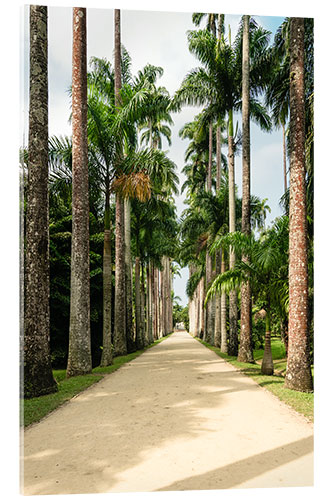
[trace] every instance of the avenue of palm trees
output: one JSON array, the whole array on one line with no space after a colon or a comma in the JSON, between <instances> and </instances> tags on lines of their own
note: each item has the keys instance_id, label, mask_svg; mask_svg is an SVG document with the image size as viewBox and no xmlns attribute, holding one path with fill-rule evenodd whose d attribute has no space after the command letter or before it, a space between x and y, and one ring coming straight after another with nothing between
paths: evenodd
<instances>
[{"instance_id":1,"label":"avenue of palm trees","mask_svg":"<svg viewBox=\"0 0 333 500\"><path fill-rule=\"evenodd\" d=\"M243 362L253 363L253 352L257 342L266 346L261 371L269 376L274 371L270 346L272 332L285 343L287 354L286 388L304 392L312 392L313 333L313 19L286 18L274 38L249 15L243 16L233 43L223 14L193 13L193 29L187 33L189 50L197 59L197 66L186 75L174 95L158 83L165 69L148 63L136 75L131 72L131 56L122 42L121 10L114 10L114 59L87 58L87 14L86 8L73 8L72 83L69 92L73 103L68 111L72 126L72 136L48 136L48 7L30 6L30 50L29 143L21 155L24 191L24 274L21 293L24 306L21 359L23 371L22 397L30 398L58 391L51 368L66 367L68 377L91 373L93 366L111 366L114 357L140 350L173 331L175 298L172 278L180 267L189 267L187 324L189 332ZM281 180L286 178L289 164L289 186L285 179L281 201L284 214L267 227L265 221L270 203L251 193L251 121L268 133L275 127L281 128L284 140L284 163L281 167ZM189 142L184 151L186 180L180 187L176 165L162 148L162 140L171 143L173 118L185 106L198 106L198 112L193 121L183 124L178 135ZM235 181L235 155L241 155L242 175L242 194L240 198ZM180 191L186 194L186 210L177 215L175 199ZM242 114L241 128L234 121L235 112Z\"/></svg>"}]
</instances>

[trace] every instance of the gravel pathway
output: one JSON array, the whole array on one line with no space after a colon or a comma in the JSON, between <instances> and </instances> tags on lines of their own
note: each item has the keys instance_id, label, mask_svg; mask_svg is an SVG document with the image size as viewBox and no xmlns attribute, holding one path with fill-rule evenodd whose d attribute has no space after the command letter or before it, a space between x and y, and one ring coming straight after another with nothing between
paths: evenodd
<instances>
[{"instance_id":1,"label":"gravel pathway","mask_svg":"<svg viewBox=\"0 0 333 500\"><path fill-rule=\"evenodd\" d=\"M24 495L188 490L265 487L313 486L313 426L295 412L198 342L185 332L178 332L94 385L24 432L23 459L23 491Z\"/></svg>"}]
</instances>

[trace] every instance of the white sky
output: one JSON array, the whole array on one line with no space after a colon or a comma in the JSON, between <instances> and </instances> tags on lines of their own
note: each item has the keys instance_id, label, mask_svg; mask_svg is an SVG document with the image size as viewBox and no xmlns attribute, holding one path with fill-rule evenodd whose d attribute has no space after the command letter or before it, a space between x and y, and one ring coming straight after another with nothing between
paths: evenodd
<instances>
[{"instance_id":1,"label":"white sky","mask_svg":"<svg viewBox=\"0 0 333 500\"><path fill-rule=\"evenodd\" d=\"M329 204L333 179L332 159L330 154L331 128L327 118L332 111L331 89L332 85L332 44L330 40L332 12L332 4L324 0L280 0L274 3L263 0L238 0L234 2L222 2L215 0L170 0L165 4L144 0L136 4L133 0L121 0L117 2L105 0L81 1L80 6L107 8L135 9L179 11L191 13L195 11L218 12L220 8L229 13L274 16L294 16L315 17L315 84L316 88L315 115L316 148L315 207L316 216L315 255L316 300L315 305L316 357L316 435L315 488L301 488L283 489L283 497L308 499L328 497L327 492L331 491L331 462L328 458L332 448L330 389L330 371L332 347L332 329L327 312L332 308L332 267L328 258L332 242ZM3 359L3 372L11 382L4 391L4 407L10 409L2 412L1 420L3 433L2 462L2 488L8 498L18 498L18 418L17 405L18 381L19 281L19 192L17 152L22 142L22 99L19 57L22 53L20 38L23 28L21 13L23 2L12 0L3 5L0 20L2 78L1 83L2 180L1 185L2 238L1 253L3 268L1 294L2 329L5 335L5 355ZM282 168L278 158L280 138L264 135L270 139L266 145L261 141L260 151L255 154L256 132L252 126L252 185L254 193L266 198L267 185L276 184L276 192L282 191L282 175L272 179L267 169L276 161L276 171L280 172ZM70 82L65 80L71 58L70 19L61 18L53 37L58 33L59 43L65 44L65 57L50 49L56 76L52 82L50 101L51 106L55 105L62 113L61 123L67 120L66 99L63 94ZM172 39L185 34L178 24L157 29L159 35L167 34L168 38L164 53L173 54L169 62L177 67L179 46L172 49ZM223 498L244 498L257 499L266 498L267 490L223 490ZM156 39L143 50L149 57L145 60L143 53L137 54L127 45L133 60L133 70L148 61L153 63L151 56L156 50ZM112 51L112 20L105 14L100 20L96 36L110 32L111 47L98 49L94 55L104 55L104 50ZM193 499L203 498L202 492L168 492L157 494L151 494L152 498ZM147 36L136 17L132 26L133 34L137 28L139 35L133 41L134 47L139 46ZM73 2L66 0L55 1L44 0L44 5L73 7ZM221 492L204 492L205 498L221 498ZM281 490L268 490L272 500L280 498ZM58 134L60 124L55 118L51 118L51 125ZM197 63L180 64L184 74ZM120 498L147 498L146 494L124 495ZM270 194L270 204L273 212L277 195ZM254 179L254 168L263 174L259 181ZM168 74L167 65L161 60L156 63L164 67L166 79ZM180 151L176 160L181 169L183 157ZM88 22L93 19L92 11L88 10ZM192 119L187 110L185 121ZM185 49L181 57L187 57L185 37ZM178 128L173 140L176 147ZM123 25L123 41L127 35ZM239 158L235 168L240 171ZM93 43L91 31L89 44ZM191 23L186 29L192 29ZM177 119L176 128L180 125Z\"/></svg>"}]
</instances>

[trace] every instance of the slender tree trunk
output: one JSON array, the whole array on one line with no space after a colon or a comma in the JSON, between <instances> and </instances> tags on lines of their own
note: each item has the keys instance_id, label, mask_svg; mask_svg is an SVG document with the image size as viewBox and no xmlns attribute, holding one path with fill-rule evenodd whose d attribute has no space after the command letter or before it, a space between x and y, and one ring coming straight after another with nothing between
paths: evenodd
<instances>
[{"instance_id":1,"label":"slender tree trunk","mask_svg":"<svg viewBox=\"0 0 333 500\"><path fill-rule=\"evenodd\" d=\"M308 309L308 281L307 248L306 192L305 179L305 105L304 82L304 18L291 18L290 25L290 38L291 42L290 53L290 122L291 144L290 169L289 254L289 319L288 358L285 382L286 387L304 392L309 392L313 390L313 384L309 354Z\"/></svg>"},{"instance_id":2,"label":"slender tree trunk","mask_svg":"<svg viewBox=\"0 0 333 500\"><path fill-rule=\"evenodd\" d=\"M215 298L211 298L207 303L206 308L206 315L204 340L213 345L214 341L214 332L215 328L214 324L215 302ZM212 159L213 131L213 127L211 122L209 125L209 157L207 175L207 192L212 193ZM206 294L209 284L213 277L212 266L212 258L207 249L206 254Z\"/></svg>"},{"instance_id":3,"label":"slender tree trunk","mask_svg":"<svg viewBox=\"0 0 333 500\"><path fill-rule=\"evenodd\" d=\"M214 341L214 345L219 348L221 345L221 297L216 295L215 300L215 320ZM217 125L216 136L216 165L217 169L216 180L216 188L217 194L221 187L221 127ZM219 275L221 272L221 268L222 250L219 250L216 254L216 275ZM219 31L218 36L220 40L221 37L221 27L219 22ZM220 22L220 14L219 16L219 20Z\"/></svg>"},{"instance_id":4,"label":"slender tree trunk","mask_svg":"<svg viewBox=\"0 0 333 500\"><path fill-rule=\"evenodd\" d=\"M285 126L283 123L282 127L283 133L283 166L284 186L284 193L286 193L288 187L287 184L287 162L286 143L286 139Z\"/></svg>"},{"instance_id":5,"label":"slender tree trunk","mask_svg":"<svg viewBox=\"0 0 333 500\"><path fill-rule=\"evenodd\" d=\"M141 262L141 318L143 330L143 340L145 348L149 343L148 340L148 334L146 318L147 298L145 287L145 267L143 262Z\"/></svg>"},{"instance_id":6,"label":"slender tree trunk","mask_svg":"<svg viewBox=\"0 0 333 500\"><path fill-rule=\"evenodd\" d=\"M158 279L158 270L155 266L154 269L154 299L155 319L155 335L154 339L157 340L158 338L158 334L160 326L159 323L159 300Z\"/></svg>"},{"instance_id":7,"label":"slender tree trunk","mask_svg":"<svg viewBox=\"0 0 333 500\"><path fill-rule=\"evenodd\" d=\"M149 266L149 282L150 286L149 287L149 294L150 320L149 339L149 343L153 343L154 341L153 335L154 321L154 311L153 302L154 284L153 263L150 261Z\"/></svg>"},{"instance_id":8,"label":"slender tree trunk","mask_svg":"<svg viewBox=\"0 0 333 500\"><path fill-rule=\"evenodd\" d=\"M169 333L173 332L173 298L172 300L173 292L173 280L172 263L170 258L169 261Z\"/></svg>"},{"instance_id":9,"label":"slender tree trunk","mask_svg":"<svg viewBox=\"0 0 333 500\"><path fill-rule=\"evenodd\" d=\"M119 194L116 194L116 207L115 244L115 301L114 324L114 346L115 356L123 355L127 353L126 324L126 300L125 277L125 263L124 252L125 248L124 241L124 203ZM121 53L120 30L120 10L116 8L114 12L115 28L115 97L116 105L120 106L120 98L119 93L121 86ZM118 156L122 152L118 151Z\"/></svg>"},{"instance_id":10,"label":"slender tree trunk","mask_svg":"<svg viewBox=\"0 0 333 500\"><path fill-rule=\"evenodd\" d=\"M270 314L270 310L269 305L266 310L266 315L265 322L266 324L265 339L264 354L261 366L261 373L265 375L273 375L274 371L274 367L273 363L271 347L271 327Z\"/></svg>"},{"instance_id":11,"label":"slender tree trunk","mask_svg":"<svg viewBox=\"0 0 333 500\"><path fill-rule=\"evenodd\" d=\"M126 321L126 301L125 278L124 232L124 208L123 201L120 196L116 193L116 216L115 239L115 300L114 323L114 352L116 356L127 354Z\"/></svg>"},{"instance_id":12,"label":"slender tree trunk","mask_svg":"<svg viewBox=\"0 0 333 500\"><path fill-rule=\"evenodd\" d=\"M250 126L249 103L249 78L250 74L249 69L250 60L249 51L249 22L250 18L247 14L244 18L243 40L242 77L242 143L243 147L242 170L242 232L250 237L251 232L250 211ZM241 286L241 319L240 342L238 356L238 362L254 363L252 345L252 313L251 290L250 282L248 281ZM244 262L249 263L249 257L245 254L241 257Z\"/></svg>"},{"instance_id":13,"label":"slender tree trunk","mask_svg":"<svg viewBox=\"0 0 333 500\"><path fill-rule=\"evenodd\" d=\"M112 270L110 229L104 229L103 270L103 348L100 366L106 366L111 365L113 360L111 337L111 322L112 300ZM110 218L105 225L110 227Z\"/></svg>"},{"instance_id":14,"label":"slender tree trunk","mask_svg":"<svg viewBox=\"0 0 333 500\"><path fill-rule=\"evenodd\" d=\"M203 339L205 322L204 305L205 292L204 289L204 278L202 278L199 285L200 287L200 326L199 337Z\"/></svg>"},{"instance_id":15,"label":"slender tree trunk","mask_svg":"<svg viewBox=\"0 0 333 500\"><path fill-rule=\"evenodd\" d=\"M155 267L153 263L152 262L151 269L151 279L152 299L151 297L152 305L152 341L156 340L157 336L156 332L157 330L156 308L156 303L155 276Z\"/></svg>"},{"instance_id":16,"label":"slender tree trunk","mask_svg":"<svg viewBox=\"0 0 333 500\"><path fill-rule=\"evenodd\" d=\"M141 300L140 277L140 258L136 256L135 263L135 314L136 322L135 320L136 326L136 349L139 350L144 347L143 330L142 320L141 305Z\"/></svg>"},{"instance_id":17,"label":"slender tree trunk","mask_svg":"<svg viewBox=\"0 0 333 500\"><path fill-rule=\"evenodd\" d=\"M234 156L233 122L233 111L229 110L228 153L229 181L229 232L231 233L235 232L236 224L235 190ZM238 320L237 297L237 290L232 290L229 295L229 337L228 352L230 355L237 356L238 352ZM230 270L234 268L236 259L235 252L230 248L229 261L229 266Z\"/></svg>"},{"instance_id":18,"label":"slender tree trunk","mask_svg":"<svg viewBox=\"0 0 333 500\"><path fill-rule=\"evenodd\" d=\"M221 352L226 353L228 352L227 333L227 297L225 292L222 292L221 297ZM222 249L221 260L221 273L225 273L226 267L224 251Z\"/></svg>"},{"instance_id":19,"label":"slender tree trunk","mask_svg":"<svg viewBox=\"0 0 333 500\"><path fill-rule=\"evenodd\" d=\"M70 377L91 372L92 366L90 328L90 307L89 218L88 163L87 126L87 49L86 26L86 8L73 8L73 66L72 89L72 113L73 135L72 162L72 239L71 262L71 288L70 311L69 350L67 369L67 376Z\"/></svg>"},{"instance_id":20,"label":"slender tree trunk","mask_svg":"<svg viewBox=\"0 0 333 500\"><path fill-rule=\"evenodd\" d=\"M30 6L30 87L29 120L29 145L27 203L26 219L25 272L24 331L23 355L24 377L24 398L33 397L57 391L57 385L53 377L51 365L50 350L49 267L49 223L48 200L48 66L47 7Z\"/></svg>"},{"instance_id":21,"label":"slender tree trunk","mask_svg":"<svg viewBox=\"0 0 333 500\"><path fill-rule=\"evenodd\" d=\"M135 347L133 325L133 295L132 290L133 286L132 279L132 268L131 245L131 207L129 199L124 199L124 231L125 261L125 286L126 308L126 329L127 351L130 353L135 351Z\"/></svg>"},{"instance_id":22,"label":"slender tree trunk","mask_svg":"<svg viewBox=\"0 0 333 500\"><path fill-rule=\"evenodd\" d=\"M112 271L111 248L111 243L110 212L110 187L109 176L107 173L106 180L105 206L104 227L105 225L104 234L103 265L103 347L100 366L106 366L111 365L113 360L111 337L111 323L112 301Z\"/></svg>"}]
</instances>

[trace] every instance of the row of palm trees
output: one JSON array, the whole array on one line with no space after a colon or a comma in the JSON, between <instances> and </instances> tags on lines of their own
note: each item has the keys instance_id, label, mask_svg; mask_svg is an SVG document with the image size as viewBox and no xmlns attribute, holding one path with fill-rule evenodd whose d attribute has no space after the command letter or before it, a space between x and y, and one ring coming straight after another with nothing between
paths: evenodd
<instances>
[{"instance_id":1,"label":"row of palm trees","mask_svg":"<svg viewBox=\"0 0 333 500\"><path fill-rule=\"evenodd\" d=\"M115 55L113 67L109 61L93 58L88 72L86 56L86 9L73 8L72 137L48 139L47 38L47 7L31 6L30 11L30 91L29 140L27 165L25 227L24 325L21 357L24 370L24 397L31 397L55 391L57 387L53 379L50 352L50 312L49 209L54 201L65 208L67 220L71 222L71 241L67 376L89 373L92 368L90 307L92 296L91 284L96 273L102 275L103 300L102 353L99 363L103 366L111 365L114 356L140 349L172 330L172 259L190 267L190 278L188 283L190 332L244 361L253 362L252 318L254 306L264 311L266 324L266 346L262 372L272 373L270 346L271 316L279 317L285 336L288 330L288 366L286 384L291 388L304 391L313 390L309 356L308 253L312 255L313 185L313 101L311 20L287 19L278 31L274 45L269 47L269 32L259 27L251 16L243 16L234 44L225 34L224 15L194 13L193 22L198 25L205 16L208 20L207 29L189 31L188 36L189 49L202 65L189 72L172 99L166 89L156 84L163 68L148 65L135 77L131 74L129 54L121 44L120 11L115 9ZM268 132L273 124L283 126L290 163L290 185L283 197L286 215L265 231L266 202L250 194L250 118ZM176 166L161 149L162 135L170 142L171 112L177 112L185 105L199 105L204 109L180 130L180 136L190 140L185 156L187 207L178 226L173 196L177 191ZM99 261L90 246L92 219L102 221L103 258L101 267L92 271L91 262ZM243 169L242 199L238 199L234 176L234 157L241 149ZM234 124L234 114L242 111L242 135ZM227 159L221 152L223 143L227 148ZM237 324L240 309L240 332ZM262 234L255 238L254 230Z\"/></svg>"},{"instance_id":2,"label":"row of palm trees","mask_svg":"<svg viewBox=\"0 0 333 500\"><path fill-rule=\"evenodd\" d=\"M269 46L269 32L259 27L251 16L243 16L238 33L233 44L224 36L223 15L194 13L193 22L198 25L206 15L207 29L188 32L188 47L202 65L188 73L174 98L175 106L190 105L202 105L204 109L193 122L182 129L181 136L192 139L185 159L189 162L185 167L188 210L183 213L182 227L182 258L190 267L190 278L188 283L190 332L219 347L242 362L253 362L252 320L253 306L260 304L265 316L266 326L266 344L262 372L268 374L274 372L270 348L271 312L273 308L281 323L285 338L288 329L288 360L286 387L309 392L313 388L309 352L310 309L308 299L308 247L312 247L313 112L313 21L296 18L287 19L278 30L273 46ZM290 162L290 189L285 185L284 203L286 215L276 221L271 229L264 231L265 200L255 200L250 193L250 118L258 123L263 130L270 131L273 125L282 126L284 143L284 176L286 180L286 161L287 149ZM242 200L237 201L234 177L234 155L242 144ZM233 111L242 111L242 137L234 129ZM228 157L226 162L221 153L221 143L228 144ZM238 293L240 289L240 329L238 329ZM253 238L256 227L263 232L258 239ZM227 171L221 173L221 164L227 166ZM288 140L287 148L284 141L287 134ZM226 133L221 141L221 130ZM215 164L211 161L215 153Z\"/></svg>"},{"instance_id":3,"label":"row of palm trees","mask_svg":"<svg viewBox=\"0 0 333 500\"><path fill-rule=\"evenodd\" d=\"M53 137L48 142L47 123L43 122L42 148L38 146L38 154L44 150L44 157L38 156L34 149L33 138L29 139L28 175L26 182L28 195L25 222L27 229L25 236L25 270L24 305L25 313L22 361L24 368L24 397L30 397L53 392L57 388L52 376L50 352L49 263L41 268L40 257L49 262L49 214L48 191L53 199L70 205L71 231L69 340L67 367L67 377L88 373L92 370L90 300L91 296L90 284L91 278L89 220L93 214L103 218L104 235L102 272L103 280L103 342L100 363L104 367L113 363L113 357L140 349L172 331L172 257L175 253L177 225L173 196L177 191L178 178L175 165L161 149L161 135L170 140L171 132L169 126L172 122L169 110L170 96L165 88L156 86L157 78L163 74L163 68L147 65L135 78L131 74L129 53L121 46L120 11L115 9L115 47L114 68L108 61L94 58L88 73L86 55L86 8L73 8L73 68L71 93L73 137ZM44 57L42 69L47 68L47 7L30 6L31 42L30 81L30 108L33 114L36 104L34 92L38 93L37 100L47 117L47 89L41 87L35 77L35 57ZM39 240L41 232L32 227L34 219L44 221L43 248ZM30 114L29 130L39 138L38 121ZM40 171L44 172L44 184L38 180L32 184L33 176ZM43 216L31 212L33 205L35 199ZM39 271L38 276L29 265L29 257ZM146 147L140 146L138 136L141 131L141 144L148 143ZM35 286L37 278L46 288ZM48 311L41 319L41 306ZM38 252L29 249L34 245L39 245ZM33 40L37 40L38 46L34 49ZM42 191L44 198L37 198Z\"/></svg>"}]
</instances>

